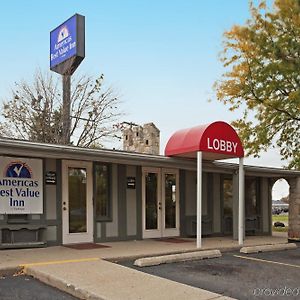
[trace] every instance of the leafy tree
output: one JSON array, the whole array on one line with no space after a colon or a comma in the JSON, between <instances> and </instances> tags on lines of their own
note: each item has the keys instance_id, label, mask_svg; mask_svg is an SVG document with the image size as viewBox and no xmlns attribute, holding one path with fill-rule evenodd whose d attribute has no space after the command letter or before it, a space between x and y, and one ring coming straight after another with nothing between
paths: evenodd
<instances>
[{"instance_id":1,"label":"leafy tree","mask_svg":"<svg viewBox=\"0 0 300 300\"><path fill-rule=\"evenodd\" d=\"M266 151L270 146L278 145L283 159L288 159L290 168L300 169L300 41L300 0L275 0L273 10L269 9L263 0L256 7L250 2L251 18L242 26L233 26L230 31L224 33L224 50L221 55L221 59L226 70L221 80L215 83L218 100L229 106L230 111L243 109L243 116L233 122L233 126L238 130L248 154L258 156L261 151Z\"/></svg>"},{"instance_id":2,"label":"leafy tree","mask_svg":"<svg viewBox=\"0 0 300 300\"><path fill-rule=\"evenodd\" d=\"M62 133L62 83L51 74L44 74L37 70L33 84L30 84L24 81L16 83L12 91L11 99L4 101L2 112L4 119L0 124L0 134L6 137L23 139L32 141L59 144L63 144ZM122 114L118 108L120 102L112 88L103 88L103 74L95 80L87 76L83 76L77 79L72 79L71 104L71 123L70 140L72 144L84 147L101 147L105 138L118 138L118 129L115 123Z\"/></svg>"}]
</instances>

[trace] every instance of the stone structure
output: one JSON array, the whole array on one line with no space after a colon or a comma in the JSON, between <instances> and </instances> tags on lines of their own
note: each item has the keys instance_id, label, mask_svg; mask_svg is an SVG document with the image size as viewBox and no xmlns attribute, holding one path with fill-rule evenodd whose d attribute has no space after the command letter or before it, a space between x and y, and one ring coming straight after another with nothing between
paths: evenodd
<instances>
[{"instance_id":1,"label":"stone structure","mask_svg":"<svg viewBox=\"0 0 300 300\"><path fill-rule=\"evenodd\" d=\"M142 153L158 155L160 150L160 132L158 128L152 123L147 123L142 126L134 124L130 124L125 128L123 130L123 150L128 151Z\"/></svg>"},{"instance_id":2,"label":"stone structure","mask_svg":"<svg viewBox=\"0 0 300 300\"><path fill-rule=\"evenodd\" d=\"M287 179L290 186L289 207L289 221L288 238L291 240L300 241L300 177L296 177L294 178Z\"/></svg>"}]
</instances>

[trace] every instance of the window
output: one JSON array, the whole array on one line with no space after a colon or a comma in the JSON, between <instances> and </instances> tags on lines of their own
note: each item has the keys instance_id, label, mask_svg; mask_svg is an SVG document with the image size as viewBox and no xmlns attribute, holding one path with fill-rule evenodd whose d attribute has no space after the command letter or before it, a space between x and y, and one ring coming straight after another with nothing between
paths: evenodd
<instances>
[{"instance_id":1,"label":"window","mask_svg":"<svg viewBox=\"0 0 300 300\"><path fill-rule=\"evenodd\" d=\"M223 203L224 215L226 216L230 216L231 218L233 211L233 183L232 179L224 179L223 182Z\"/></svg>"},{"instance_id":2,"label":"window","mask_svg":"<svg viewBox=\"0 0 300 300\"><path fill-rule=\"evenodd\" d=\"M246 216L254 216L259 215L260 211L259 206L260 206L259 199L258 194L259 196L258 190L259 186L258 185L258 181L256 177L246 177L245 180L245 210Z\"/></svg>"},{"instance_id":3,"label":"window","mask_svg":"<svg viewBox=\"0 0 300 300\"><path fill-rule=\"evenodd\" d=\"M222 230L224 234L232 234L233 230L233 178L231 177L223 177L222 191L223 195L222 194L223 200L223 219L222 224L223 228Z\"/></svg>"},{"instance_id":4,"label":"window","mask_svg":"<svg viewBox=\"0 0 300 300\"><path fill-rule=\"evenodd\" d=\"M111 212L110 190L110 165L108 164L96 163L94 169L95 191L96 218L98 220L108 221L111 217L110 210Z\"/></svg>"}]
</instances>

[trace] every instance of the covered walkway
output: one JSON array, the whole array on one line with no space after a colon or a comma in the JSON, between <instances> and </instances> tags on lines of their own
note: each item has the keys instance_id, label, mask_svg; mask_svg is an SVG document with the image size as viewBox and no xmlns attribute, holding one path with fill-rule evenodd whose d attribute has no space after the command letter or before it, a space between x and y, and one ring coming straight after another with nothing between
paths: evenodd
<instances>
[{"instance_id":1,"label":"covered walkway","mask_svg":"<svg viewBox=\"0 0 300 300\"><path fill-rule=\"evenodd\" d=\"M239 158L238 197L238 239L239 245L243 245L245 233L245 213L244 180L244 169L243 162L244 152L242 144L235 130L228 124L222 121L218 121L208 124L194 127L177 131L172 135L167 144L165 150L165 155L173 157L196 158L197 160L197 239L196 243L198 248L202 248L202 184L202 175L203 171L202 160L208 160L212 161L216 160L234 158Z\"/></svg>"}]
</instances>

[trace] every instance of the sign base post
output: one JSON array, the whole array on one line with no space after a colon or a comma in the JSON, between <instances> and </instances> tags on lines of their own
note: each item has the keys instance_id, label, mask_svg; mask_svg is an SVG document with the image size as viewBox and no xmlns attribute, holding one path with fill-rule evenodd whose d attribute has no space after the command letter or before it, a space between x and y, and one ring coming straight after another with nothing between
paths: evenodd
<instances>
[{"instance_id":1,"label":"sign base post","mask_svg":"<svg viewBox=\"0 0 300 300\"><path fill-rule=\"evenodd\" d=\"M71 85L71 75L62 75L63 87L63 109L62 114L63 112L62 119L63 123L62 132L62 143L66 145L70 144L70 129L71 125L70 114L70 105Z\"/></svg>"}]
</instances>

